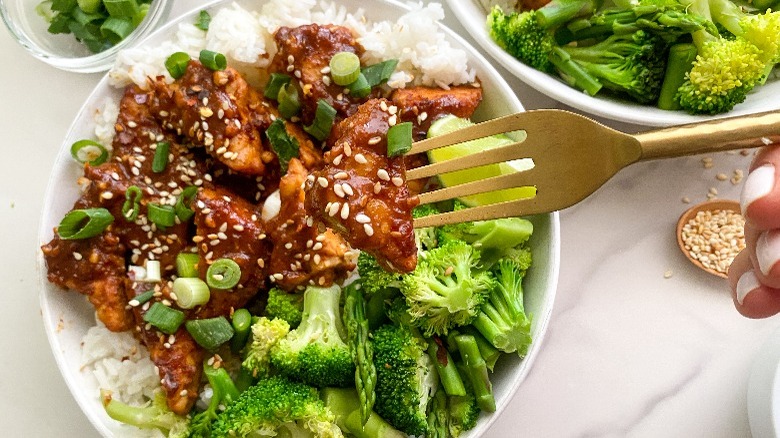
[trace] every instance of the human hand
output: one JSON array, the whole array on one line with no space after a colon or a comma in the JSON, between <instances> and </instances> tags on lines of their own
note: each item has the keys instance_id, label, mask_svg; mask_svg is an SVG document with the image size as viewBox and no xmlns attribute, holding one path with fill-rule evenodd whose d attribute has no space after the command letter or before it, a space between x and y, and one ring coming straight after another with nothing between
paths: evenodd
<instances>
[{"instance_id":1,"label":"human hand","mask_svg":"<svg viewBox=\"0 0 780 438\"><path fill-rule=\"evenodd\" d=\"M762 149L757 155L750 167L750 172L744 183L740 201L745 220L745 241L746 247L734 260L729 269L729 281L735 306L740 313L749 318L764 318L780 313L780 255L780 179L780 145Z\"/></svg>"}]
</instances>

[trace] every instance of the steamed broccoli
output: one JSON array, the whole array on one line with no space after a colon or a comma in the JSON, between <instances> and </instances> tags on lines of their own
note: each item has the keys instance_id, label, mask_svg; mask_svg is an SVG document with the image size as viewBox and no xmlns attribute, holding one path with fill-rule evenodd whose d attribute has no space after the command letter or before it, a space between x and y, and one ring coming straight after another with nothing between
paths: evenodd
<instances>
[{"instance_id":1,"label":"steamed broccoli","mask_svg":"<svg viewBox=\"0 0 780 438\"><path fill-rule=\"evenodd\" d=\"M401 290L406 298L413 324L419 327L427 334L446 334L450 328L470 323L476 316L483 301L495 284L488 274L474 270L479 265L479 253L470 245L463 241L451 241L442 246L427 252L426 257L421 260L414 271L403 276Z\"/></svg>"},{"instance_id":2,"label":"steamed broccoli","mask_svg":"<svg viewBox=\"0 0 780 438\"><path fill-rule=\"evenodd\" d=\"M316 389L301 383L293 382L281 376L276 376L259 382L242 393L219 414L213 425L212 438L229 437L276 436L278 430L288 424L294 429L302 428L318 437L339 437L343 436L335 422L335 416L325 407Z\"/></svg>"},{"instance_id":3,"label":"steamed broccoli","mask_svg":"<svg viewBox=\"0 0 780 438\"><path fill-rule=\"evenodd\" d=\"M469 430L475 427L481 411L474 394L470 379L464 379L464 383L466 390L466 396L448 396L448 428L451 436L457 438L464 432ZM466 376L466 372L461 364L459 367L461 373Z\"/></svg>"},{"instance_id":4,"label":"steamed broccoli","mask_svg":"<svg viewBox=\"0 0 780 438\"><path fill-rule=\"evenodd\" d=\"M677 98L682 108L691 113L698 114L716 114L729 111L736 105L744 101L753 88L765 81L768 73L780 59L780 43L777 36L780 32L780 14L773 12L755 15L745 13L737 6L729 1L719 0L693 0L690 5L691 9L711 19L728 30L734 37L716 36L699 31L693 34L693 39L698 49L698 55L685 81L678 89Z\"/></svg>"},{"instance_id":5,"label":"steamed broccoli","mask_svg":"<svg viewBox=\"0 0 780 438\"><path fill-rule=\"evenodd\" d=\"M562 47L553 51L555 56L551 58L556 67L570 79L575 86L592 95L592 78L596 79L605 88L617 93L626 94L641 103L654 103L658 98L666 67L668 44L663 38L643 30L639 30L630 34L616 34L590 46ZM588 74L582 76L582 70Z\"/></svg>"},{"instance_id":6,"label":"steamed broccoli","mask_svg":"<svg viewBox=\"0 0 780 438\"><path fill-rule=\"evenodd\" d=\"M287 322L291 328L296 328L301 322L303 303L303 294L299 293L289 293L277 287L273 287L268 293L267 303L264 311L265 315L272 319L279 318Z\"/></svg>"},{"instance_id":7,"label":"steamed broccoli","mask_svg":"<svg viewBox=\"0 0 780 438\"><path fill-rule=\"evenodd\" d=\"M101 390L101 399L106 413L114 420L143 429L157 429L164 433L168 438L182 438L187 437L189 423L187 418L176 414L169 409L164 391L160 390L156 391L152 400L147 406L131 406L113 398L110 391Z\"/></svg>"},{"instance_id":8,"label":"steamed broccoli","mask_svg":"<svg viewBox=\"0 0 780 438\"><path fill-rule=\"evenodd\" d=\"M290 332L290 326L287 321L279 318L269 319L265 317L260 317L251 327L252 338L245 351L242 367L250 373L255 378L262 378L270 375L270 365L271 349L283 338Z\"/></svg>"},{"instance_id":9,"label":"steamed broccoli","mask_svg":"<svg viewBox=\"0 0 780 438\"><path fill-rule=\"evenodd\" d=\"M377 393L374 411L404 433L416 436L424 435L427 430L427 417L429 405L437 387L438 377L427 351L428 346L425 340L416 335L407 327L391 325L384 325L374 332L374 340L375 362L377 374Z\"/></svg>"},{"instance_id":10,"label":"steamed broccoli","mask_svg":"<svg viewBox=\"0 0 780 438\"><path fill-rule=\"evenodd\" d=\"M341 318L340 301L341 289L335 285L328 288L309 286L304 293L304 298L302 322L297 329L291 331L271 349L271 363L280 373L313 386L321 387L328 386L347 386L353 384L355 369L349 348L346 342L346 335Z\"/></svg>"},{"instance_id":11,"label":"steamed broccoli","mask_svg":"<svg viewBox=\"0 0 780 438\"><path fill-rule=\"evenodd\" d=\"M376 259L368 253L362 252L358 255L357 265L358 273L360 277L363 291L369 297L373 296L374 294L387 288L400 289L401 283L401 274L386 271L383 267L379 265Z\"/></svg>"},{"instance_id":12,"label":"steamed broccoli","mask_svg":"<svg viewBox=\"0 0 780 438\"><path fill-rule=\"evenodd\" d=\"M514 217L510 218L445 225L436 229L437 236L440 246L452 241L464 241L470 244L480 252L481 269L488 269L495 261L508 255L515 248L527 242L533 232L533 224L528 220Z\"/></svg>"},{"instance_id":13,"label":"steamed broccoli","mask_svg":"<svg viewBox=\"0 0 780 438\"><path fill-rule=\"evenodd\" d=\"M399 431L372 410L369 417L365 425L362 424L360 409L360 403L357 392L353 389L349 388L323 388L321 391L321 397L324 402L326 407L334 414L336 423L342 430L347 432L356 438L407 438L408 435Z\"/></svg>"},{"instance_id":14,"label":"steamed broccoli","mask_svg":"<svg viewBox=\"0 0 780 438\"><path fill-rule=\"evenodd\" d=\"M225 368L216 368L204 362L203 369L212 390L212 394L207 409L192 416L189 425L187 438L208 438L211 434L213 423L217 418L220 406L226 406L238 398L239 392Z\"/></svg>"},{"instance_id":15,"label":"steamed broccoli","mask_svg":"<svg viewBox=\"0 0 780 438\"><path fill-rule=\"evenodd\" d=\"M517 352L521 357L525 355L531 342L530 329L531 321L524 312L522 282L525 270L516 261L509 259L502 259L497 264L494 271L497 279L497 287L493 289L473 324L492 345L504 352Z\"/></svg>"},{"instance_id":16,"label":"steamed broccoli","mask_svg":"<svg viewBox=\"0 0 780 438\"><path fill-rule=\"evenodd\" d=\"M414 231L416 244L419 251L429 250L434 248L438 245L434 226L425 228L415 228ZM414 208L412 211L413 218L419 218L440 213L440 212L437 208L430 204L425 204Z\"/></svg>"}]
</instances>

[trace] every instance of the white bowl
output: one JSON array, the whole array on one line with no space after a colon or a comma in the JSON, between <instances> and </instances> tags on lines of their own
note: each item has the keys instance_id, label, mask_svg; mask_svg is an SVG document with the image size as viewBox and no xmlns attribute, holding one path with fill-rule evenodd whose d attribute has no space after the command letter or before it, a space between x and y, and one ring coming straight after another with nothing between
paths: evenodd
<instances>
[{"instance_id":1,"label":"white bowl","mask_svg":"<svg viewBox=\"0 0 780 438\"><path fill-rule=\"evenodd\" d=\"M771 80L765 85L757 88L743 103L736 106L731 112L715 116L694 116L681 111L670 111L613 97L591 96L571 87L555 76L541 72L519 61L496 44L489 35L486 25L487 12L478 0L448 0L448 4L458 19L480 46L510 72L528 85L540 92L556 100L579 110L617 121L649 126L664 126L691 123L719 117L734 116L780 109L780 80Z\"/></svg>"},{"instance_id":2,"label":"white bowl","mask_svg":"<svg viewBox=\"0 0 780 438\"><path fill-rule=\"evenodd\" d=\"M85 298L74 292L65 292L47 282L45 261L39 252L38 259L41 306L45 327L57 364L71 392L85 414L101 434L106 437L119 436L119 424L107 417L99 400L97 382L89 373L81 370L81 340L87 330L95 324L94 311ZM482 436L514 395L539 352L552 309L558 278L559 256L559 216L555 213L532 217L535 228L531 243L533 248L534 264L528 273L525 285L526 308L533 316L532 333L534 342L525 359L507 355L498 363L492 379L497 403L497 412L491 415L483 415L478 424L466 437ZM107 97L119 99L120 91L110 86L105 76L90 96L75 119L60 149L47 187L39 234L39 243L44 244L52 238L52 231L80 194L75 182L81 170L70 156L69 147L76 139L93 137L93 115ZM452 45L466 51L484 86L485 101L474 118L484 119L523 110L522 106L504 80L476 50L455 34L445 29L448 38ZM394 20L405 12L405 6L395 1L385 0L375 2L365 12L367 18L374 20ZM199 8L170 23L141 44L155 44L169 38L181 20L192 20ZM364 5L361 0L338 0L352 11ZM232 0L222 0L203 7L210 10L232 3ZM243 1L258 9L258 4Z\"/></svg>"}]
</instances>

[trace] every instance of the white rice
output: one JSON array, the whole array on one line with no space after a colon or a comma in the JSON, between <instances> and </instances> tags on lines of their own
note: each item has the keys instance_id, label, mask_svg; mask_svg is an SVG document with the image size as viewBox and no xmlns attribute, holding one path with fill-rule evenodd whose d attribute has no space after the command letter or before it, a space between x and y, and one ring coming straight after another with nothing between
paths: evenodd
<instances>
[{"instance_id":1,"label":"white rice","mask_svg":"<svg viewBox=\"0 0 780 438\"><path fill-rule=\"evenodd\" d=\"M95 136L98 142L110 151L112 148L112 143L116 132L114 127L119 111L119 105L113 98L105 98L101 106L95 110L93 118L95 125Z\"/></svg>"},{"instance_id":2,"label":"white rice","mask_svg":"<svg viewBox=\"0 0 780 438\"><path fill-rule=\"evenodd\" d=\"M480 3L486 11L490 11L496 5L500 6L502 10L508 13L515 10L519 5L519 0L480 0Z\"/></svg>"},{"instance_id":3,"label":"white rice","mask_svg":"<svg viewBox=\"0 0 780 438\"><path fill-rule=\"evenodd\" d=\"M129 49L121 52L109 74L111 85L121 88L133 83L142 88L147 88L147 79L163 75L168 82L173 81L164 66L165 59L174 52L183 51L194 57L203 49L221 52L228 58L228 63L243 72L251 71L253 67L266 67L277 50L272 35L281 26L293 27L313 23L342 25L351 29L366 50L363 61L368 64L388 59L399 59L398 69L389 82L390 87L402 88L408 85L421 85L446 87L471 82L475 79L475 72L467 66L467 53L451 46L438 25L444 17L444 10L439 2L425 5L421 2L406 3L412 10L393 22L369 23L362 9L352 12L331 2L314 0L302 0L292 3L287 0L271 0L261 8L260 13L249 11L235 3L214 14L207 33L188 23L181 23L173 39L153 46Z\"/></svg>"}]
</instances>

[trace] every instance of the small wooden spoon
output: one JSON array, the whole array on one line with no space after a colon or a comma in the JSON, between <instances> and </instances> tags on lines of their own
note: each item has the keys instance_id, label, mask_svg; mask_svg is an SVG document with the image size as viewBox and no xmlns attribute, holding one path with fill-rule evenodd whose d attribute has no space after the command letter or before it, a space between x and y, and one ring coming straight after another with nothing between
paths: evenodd
<instances>
[{"instance_id":1,"label":"small wooden spoon","mask_svg":"<svg viewBox=\"0 0 780 438\"><path fill-rule=\"evenodd\" d=\"M699 212L708 210L712 212L721 211L730 211L741 215L741 208L739 202L732 200L715 199L695 205L684 212L679 218L676 229L676 234L678 245L683 253L694 265L711 274L723 278L728 278L727 273L708 267L703 264L691 255L689 250L685 246L685 242L682 236L683 229L688 222L696 216Z\"/></svg>"}]
</instances>

